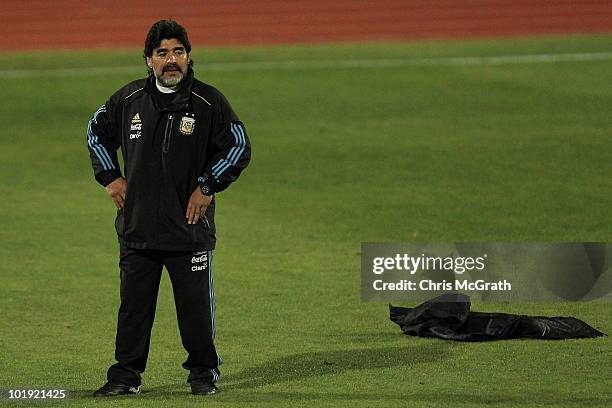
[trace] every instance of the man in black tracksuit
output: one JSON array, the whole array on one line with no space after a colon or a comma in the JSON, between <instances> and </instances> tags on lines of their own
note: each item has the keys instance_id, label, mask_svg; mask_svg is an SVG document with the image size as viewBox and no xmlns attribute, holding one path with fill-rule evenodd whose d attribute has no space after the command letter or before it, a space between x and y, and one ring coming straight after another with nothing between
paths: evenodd
<instances>
[{"instance_id":1,"label":"man in black tracksuit","mask_svg":"<svg viewBox=\"0 0 612 408\"><path fill-rule=\"evenodd\" d=\"M118 362L109 368L105 385L95 392L93 396L109 396L131 394L140 390L141 375L146 365L160 279L163 266L168 270L172 283L181 338L189 357L182 366L190 371L188 379L194 394L213 394L216 390L220 360L214 345L215 329L215 313L212 260L215 243L214 194L226 189L250 162L250 143L244 127L223 95L216 89L195 79L189 54L191 49L185 29L172 20L162 20L152 26L146 39L144 55L151 74L148 78L135 81L123 87L95 112L87 128L88 146L96 180L103 185L118 209L115 225L119 239L121 282L115 357ZM123 155L124 173L120 169L117 154L119 146Z\"/></svg>"}]
</instances>

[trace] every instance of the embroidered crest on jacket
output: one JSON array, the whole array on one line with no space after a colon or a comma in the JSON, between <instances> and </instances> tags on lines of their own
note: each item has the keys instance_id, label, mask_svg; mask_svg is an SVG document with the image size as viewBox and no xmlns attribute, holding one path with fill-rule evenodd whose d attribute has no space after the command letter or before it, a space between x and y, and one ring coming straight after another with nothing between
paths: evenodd
<instances>
[{"instance_id":1,"label":"embroidered crest on jacket","mask_svg":"<svg viewBox=\"0 0 612 408\"><path fill-rule=\"evenodd\" d=\"M186 135L190 135L193 133L195 125L195 118L183 116L181 120L179 128L179 130L182 134Z\"/></svg>"}]
</instances>

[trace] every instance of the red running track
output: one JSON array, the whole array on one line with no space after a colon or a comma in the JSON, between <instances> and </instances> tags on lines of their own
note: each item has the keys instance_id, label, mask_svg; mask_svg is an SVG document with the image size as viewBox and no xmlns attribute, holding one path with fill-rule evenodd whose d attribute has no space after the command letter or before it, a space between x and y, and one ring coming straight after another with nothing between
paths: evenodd
<instances>
[{"instance_id":1,"label":"red running track","mask_svg":"<svg viewBox=\"0 0 612 408\"><path fill-rule=\"evenodd\" d=\"M259 0L192 1L164 2L157 0L118 1L35 0L18 2L4 2L0 14L0 36L10 50L65 48L75 49L109 47L142 47L147 30L157 19L174 18L187 28L193 45L241 45L373 41L399 41L420 39L524 36L581 33L612 33L612 0L439 0L313 0L307 1Z\"/></svg>"}]
</instances>

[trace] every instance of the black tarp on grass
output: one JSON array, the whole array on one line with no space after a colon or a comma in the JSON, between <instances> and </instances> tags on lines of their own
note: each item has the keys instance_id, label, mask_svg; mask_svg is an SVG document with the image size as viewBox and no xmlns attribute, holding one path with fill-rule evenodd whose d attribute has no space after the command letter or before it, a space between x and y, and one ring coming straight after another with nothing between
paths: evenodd
<instances>
[{"instance_id":1,"label":"black tarp on grass","mask_svg":"<svg viewBox=\"0 0 612 408\"><path fill-rule=\"evenodd\" d=\"M591 338L605 335L582 321L572 317L553 317L531 316L497 313L470 312L471 305L469 296L462 294L444 294L425 302L414 308L395 307L390 304L390 319L401 327L402 331L407 335L425 337L437 337L443 339L461 341L487 341L517 338L552 339Z\"/></svg>"}]
</instances>

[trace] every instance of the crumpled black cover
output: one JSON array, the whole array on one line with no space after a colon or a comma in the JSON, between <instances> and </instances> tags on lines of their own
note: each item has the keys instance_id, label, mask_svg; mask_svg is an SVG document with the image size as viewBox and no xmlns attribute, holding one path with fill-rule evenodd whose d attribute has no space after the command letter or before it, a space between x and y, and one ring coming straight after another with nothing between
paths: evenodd
<instances>
[{"instance_id":1,"label":"crumpled black cover","mask_svg":"<svg viewBox=\"0 0 612 408\"><path fill-rule=\"evenodd\" d=\"M572 317L549 317L516 315L501 313L470 312L470 297L463 294L444 294L425 302L414 308L395 307L390 304L390 319L401 327L402 331L408 335L424 337L436 337L444 339L462 341L487 341L516 338L554 339L591 338L605 335L582 321Z\"/></svg>"}]
</instances>

